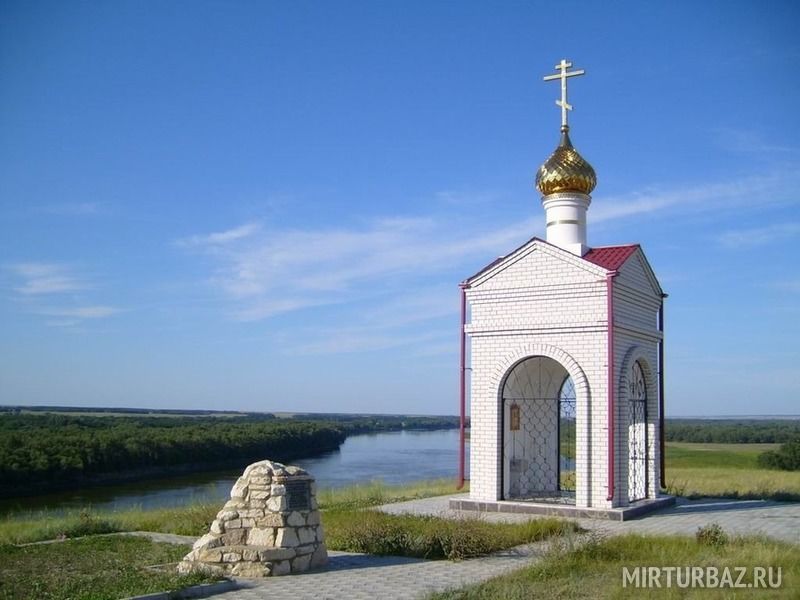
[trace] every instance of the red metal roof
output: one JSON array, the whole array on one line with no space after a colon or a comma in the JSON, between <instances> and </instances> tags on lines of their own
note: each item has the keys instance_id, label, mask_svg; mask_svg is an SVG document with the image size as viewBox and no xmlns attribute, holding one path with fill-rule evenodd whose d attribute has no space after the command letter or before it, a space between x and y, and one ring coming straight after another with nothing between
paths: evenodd
<instances>
[{"instance_id":1,"label":"red metal roof","mask_svg":"<svg viewBox=\"0 0 800 600\"><path fill-rule=\"evenodd\" d=\"M618 270L639 247L638 243L633 245L599 247L590 249L582 258L603 268L613 271Z\"/></svg>"}]
</instances>

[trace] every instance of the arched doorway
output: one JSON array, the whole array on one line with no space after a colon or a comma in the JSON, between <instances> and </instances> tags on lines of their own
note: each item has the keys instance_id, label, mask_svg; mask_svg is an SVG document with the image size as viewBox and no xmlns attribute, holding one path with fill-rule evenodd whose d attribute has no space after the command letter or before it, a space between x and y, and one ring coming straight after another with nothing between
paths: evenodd
<instances>
[{"instance_id":1,"label":"arched doorway","mask_svg":"<svg viewBox=\"0 0 800 600\"><path fill-rule=\"evenodd\" d=\"M566 369L556 360L541 355L524 359L511 368L504 380L501 393L502 417L502 490L504 499L574 503L576 484L576 398L574 384Z\"/></svg>"},{"instance_id":2,"label":"arched doorway","mask_svg":"<svg viewBox=\"0 0 800 600\"><path fill-rule=\"evenodd\" d=\"M648 445L647 432L647 388L644 372L640 363L637 359L632 364L628 379L628 453L629 457L628 478L628 488L629 502L637 501L647 497L647 483L648 479L647 464L647 449Z\"/></svg>"}]
</instances>

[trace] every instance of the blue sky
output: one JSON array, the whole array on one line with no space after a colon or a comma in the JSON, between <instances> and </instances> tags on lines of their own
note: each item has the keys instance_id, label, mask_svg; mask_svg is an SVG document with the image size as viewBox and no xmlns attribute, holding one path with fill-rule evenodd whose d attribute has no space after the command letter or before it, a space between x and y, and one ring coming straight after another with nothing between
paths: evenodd
<instances>
[{"instance_id":1,"label":"blue sky","mask_svg":"<svg viewBox=\"0 0 800 600\"><path fill-rule=\"evenodd\" d=\"M564 56L588 73L570 84L572 140L597 171L599 181L588 216L590 245L641 242L667 293L668 414L797 414L800 395L800 270L798 266L800 157L800 40L796 34L800 10L795 2L292 2L3 2L0 18L0 403L359 412L448 413L457 412L458 281L545 228L543 212L533 185L534 172L559 141L558 85L540 80Z\"/></svg>"}]
</instances>

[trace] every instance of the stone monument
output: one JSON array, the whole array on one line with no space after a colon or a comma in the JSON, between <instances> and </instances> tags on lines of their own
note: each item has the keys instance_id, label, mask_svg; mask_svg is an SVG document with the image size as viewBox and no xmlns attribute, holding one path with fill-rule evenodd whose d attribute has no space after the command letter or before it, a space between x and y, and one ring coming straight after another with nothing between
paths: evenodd
<instances>
[{"instance_id":1,"label":"stone monument","mask_svg":"<svg viewBox=\"0 0 800 600\"><path fill-rule=\"evenodd\" d=\"M179 572L186 573L197 570L242 577L262 577L296 573L323 566L327 563L327 553L317 504L314 479L305 470L265 460L248 466L231 490L230 497L211 525L208 533L200 538L178 566Z\"/></svg>"}]
</instances>

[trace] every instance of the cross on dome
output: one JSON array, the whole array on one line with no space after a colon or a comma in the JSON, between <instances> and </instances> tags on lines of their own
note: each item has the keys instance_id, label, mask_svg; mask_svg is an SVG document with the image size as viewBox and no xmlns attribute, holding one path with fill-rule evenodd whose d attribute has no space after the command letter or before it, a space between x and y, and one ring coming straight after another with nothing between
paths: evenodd
<instances>
[{"instance_id":1,"label":"cross on dome","mask_svg":"<svg viewBox=\"0 0 800 600\"><path fill-rule=\"evenodd\" d=\"M561 107L562 117L562 131L568 131L568 122L567 111L574 109L567 101L567 78L586 74L584 69L568 72L568 69L572 67L573 63L563 59L554 67L561 72L558 74L546 76L543 79L544 81L561 80L561 99L554 102Z\"/></svg>"}]
</instances>

